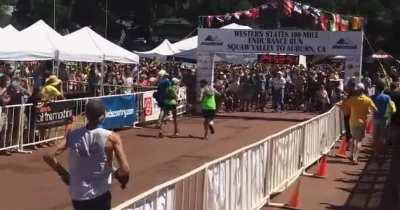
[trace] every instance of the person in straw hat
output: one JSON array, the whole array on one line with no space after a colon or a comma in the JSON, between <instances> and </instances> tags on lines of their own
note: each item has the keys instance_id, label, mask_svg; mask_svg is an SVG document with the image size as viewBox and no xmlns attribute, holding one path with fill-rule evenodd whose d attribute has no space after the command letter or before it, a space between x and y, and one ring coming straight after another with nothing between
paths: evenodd
<instances>
[{"instance_id":1,"label":"person in straw hat","mask_svg":"<svg viewBox=\"0 0 400 210\"><path fill-rule=\"evenodd\" d=\"M46 79L45 86L43 87L41 92L42 96L42 100L46 102L48 101L52 101L63 98L63 95L61 91L61 85L62 81L55 75L51 75Z\"/></svg>"}]
</instances>

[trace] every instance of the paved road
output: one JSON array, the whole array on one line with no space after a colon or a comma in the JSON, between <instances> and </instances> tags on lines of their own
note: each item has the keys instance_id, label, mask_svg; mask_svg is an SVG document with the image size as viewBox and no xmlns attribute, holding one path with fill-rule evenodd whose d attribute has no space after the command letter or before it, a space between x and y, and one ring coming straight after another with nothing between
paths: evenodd
<instances>
[{"instance_id":1,"label":"paved road","mask_svg":"<svg viewBox=\"0 0 400 210\"><path fill-rule=\"evenodd\" d=\"M370 147L371 143L366 140L367 145L363 150L360 164L356 166L351 165L349 160L331 157L329 158L328 177L324 179L313 178L309 177L301 177L301 184L300 209L309 210L400 210L400 193L399 189L400 185L400 169L399 165L400 161L400 126L391 131L395 138L394 146L390 147L387 153L388 154L385 160L381 161L371 158L372 148ZM293 191L293 186L271 200L272 202L279 203L287 203ZM266 207L262 210L275 210L279 208ZM315 172L316 167L309 168L309 172Z\"/></svg>"},{"instance_id":2,"label":"paved road","mask_svg":"<svg viewBox=\"0 0 400 210\"><path fill-rule=\"evenodd\" d=\"M154 128L134 129L119 132L124 140L124 144L133 172L133 180L125 191L120 190L115 182L113 186L113 204L118 204L152 187L185 173L211 160L250 144L279 131L312 117L310 114L298 113L288 113L284 114L276 113L241 113L237 114L226 114L216 121L217 134L207 141L196 138L188 138L189 135L200 137L202 133L201 128L201 118L183 119L179 121L182 138L169 138L159 139L155 138L157 132ZM71 209L67 189L53 172L41 161L42 155L46 153L46 149L42 149L31 155L16 154L11 157L0 156L0 209L11 210L62 210ZM63 156L61 162L66 162Z\"/></svg>"}]
</instances>

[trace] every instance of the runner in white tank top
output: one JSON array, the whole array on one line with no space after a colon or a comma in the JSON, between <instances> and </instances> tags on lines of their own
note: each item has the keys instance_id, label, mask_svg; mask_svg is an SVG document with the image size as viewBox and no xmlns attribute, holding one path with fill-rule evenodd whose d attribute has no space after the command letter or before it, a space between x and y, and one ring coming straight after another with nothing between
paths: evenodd
<instances>
[{"instance_id":1,"label":"runner in white tank top","mask_svg":"<svg viewBox=\"0 0 400 210\"><path fill-rule=\"evenodd\" d=\"M86 106L86 116L88 120L87 126L67 133L66 138L62 140L52 152L43 158L60 176L64 182L69 186L69 190L73 205L75 210L107 210L111 209L111 185L113 169L112 164L113 155L115 154L120 167L114 174L121 184L121 186L124 190L129 179L129 167L126 156L123 150L120 136L99 126L105 117L105 108L103 104L100 100L90 100ZM69 151L69 172L57 161L56 157L68 149Z\"/></svg>"}]
</instances>

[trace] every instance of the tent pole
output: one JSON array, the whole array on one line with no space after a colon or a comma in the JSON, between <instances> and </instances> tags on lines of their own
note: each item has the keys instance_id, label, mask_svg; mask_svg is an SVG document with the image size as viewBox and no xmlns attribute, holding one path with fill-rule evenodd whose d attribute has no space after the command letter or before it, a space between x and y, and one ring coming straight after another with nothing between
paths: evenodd
<instances>
[{"instance_id":1,"label":"tent pole","mask_svg":"<svg viewBox=\"0 0 400 210\"><path fill-rule=\"evenodd\" d=\"M105 79L104 73L105 69L105 65L104 58L101 64L101 95L104 96L104 77Z\"/></svg>"}]
</instances>

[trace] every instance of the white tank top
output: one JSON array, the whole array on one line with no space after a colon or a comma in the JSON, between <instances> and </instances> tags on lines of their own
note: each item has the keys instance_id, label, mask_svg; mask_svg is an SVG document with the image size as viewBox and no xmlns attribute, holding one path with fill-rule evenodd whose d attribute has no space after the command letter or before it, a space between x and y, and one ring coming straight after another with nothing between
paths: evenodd
<instances>
[{"instance_id":1,"label":"white tank top","mask_svg":"<svg viewBox=\"0 0 400 210\"><path fill-rule=\"evenodd\" d=\"M102 128L97 128L93 130L89 130L85 128L81 128L71 132L71 133L68 137L67 142L69 150L69 162L70 174L71 176L69 189L72 200L91 200L109 191L111 187L112 175L112 166L107 165L107 158L105 150L106 141L112 132Z\"/></svg>"}]
</instances>

